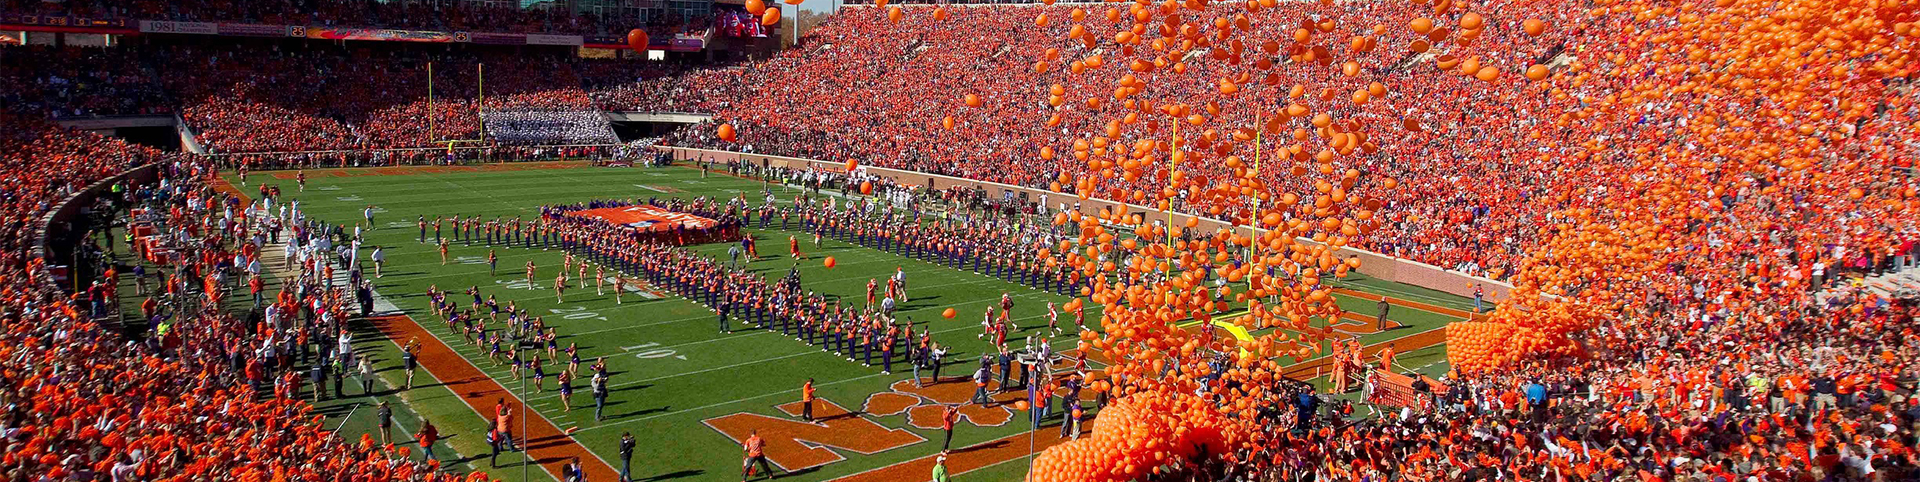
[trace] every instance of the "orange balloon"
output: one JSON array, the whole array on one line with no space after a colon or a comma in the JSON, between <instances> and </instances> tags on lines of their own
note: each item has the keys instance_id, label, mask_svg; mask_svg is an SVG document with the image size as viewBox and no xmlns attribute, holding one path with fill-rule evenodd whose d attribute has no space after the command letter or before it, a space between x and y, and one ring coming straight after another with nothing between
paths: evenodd
<instances>
[{"instance_id":1,"label":"orange balloon","mask_svg":"<svg viewBox=\"0 0 1920 482\"><path fill-rule=\"evenodd\" d=\"M857 161L852 160L848 160L844 166L846 171L851 172L857 169L858 166Z\"/></svg>"},{"instance_id":2,"label":"orange balloon","mask_svg":"<svg viewBox=\"0 0 1920 482\"><path fill-rule=\"evenodd\" d=\"M951 319L957 317L957 311L953 308L946 308L941 314L943 318Z\"/></svg>"},{"instance_id":3,"label":"orange balloon","mask_svg":"<svg viewBox=\"0 0 1920 482\"><path fill-rule=\"evenodd\" d=\"M860 192L864 195L871 195L873 191L873 184L869 181L863 181L860 187Z\"/></svg>"},{"instance_id":4,"label":"orange balloon","mask_svg":"<svg viewBox=\"0 0 1920 482\"><path fill-rule=\"evenodd\" d=\"M747 0L744 6L749 13L756 16L763 14L767 7L763 0Z\"/></svg>"},{"instance_id":5,"label":"orange balloon","mask_svg":"<svg viewBox=\"0 0 1920 482\"><path fill-rule=\"evenodd\" d=\"M1547 25L1539 19L1527 19L1523 21L1523 29L1529 36L1540 36L1546 29Z\"/></svg>"},{"instance_id":6,"label":"orange balloon","mask_svg":"<svg viewBox=\"0 0 1920 482\"><path fill-rule=\"evenodd\" d=\"M968 94L964 96L964 101L967 106L977 108L983 106L983 100L976 94Z\"/></svg>"},{"instance_id":7,"label":"orange balloon","mask_svg":"<svg viewBox=\"0 0 1920 482\"><path fill-rule=\"evenodd\" d=\"M771 26L779 24L781 21L781 13L780 9L768 9L762 14L760 22L763 26Z\"/></svg>"},{"instance_id":8,"label":"orange balloon","mask_svg":"<svg viewBox=\"0 0 1920 482\"><path fill-rule=\"evenodd\" d=\"M824 267L829 268L834 268L837 264L837 260L833 257L829 256L824 259L823 263Z\"/></svg>"},{"instance_id":9,"label":"orange balloon","mask_svg":"<svg viewBox=\"0 0 1920 482\"><path fill-rule=\"evenodd\" d=\"M1526 77L1531 80L1537 81L1547 78L1549 75L1549 70L1543 65L1536 64L1529 67L1526 72Z\"/></svg>"},{"instance_id":10,"label":"orange balloon","mask_svg":"<svg viewBox=\"0 0 1920 482\"><path fill-rule=\"evenodd\" d=\"M735 141L736 135L736 129L730 124L722 124L718 129L718 137L723 140L729 142Z\"/></svg>"},{"instance_id":11,"label":"orange balloon","mask_svg":"<svg viewBox=\"0 0 1920 482\"><path fill-rule=\"evenodd\" d=\"M1462 16L1459 23L1463 30L1479 30L1484 24L1484 18L1476 12L1468 12Z\"/></svg>"},{"instance_id":12,"label":"orange balloon","mask_svg":"<svg viewBox=\"0 0 1920 482\"><path fill-rule=\"evenodd\" d=\"M1414 32L1421 34L1426 34L1433 30L1434 22L1430 19L1422 17L1412 20L1410 26Z\"/></svg>"},{"instance_id":13,"label":"orange balloon","mask_svg":"<svg viewBox=\"0 0 1920 482\"><path fill-rule=\"evenodd\" d=\"M1491 66L1483 66L1474 74L1477 79L1490 82L1497 80L1500 75L1499 69Z\"/></svg>"}]
</instances>

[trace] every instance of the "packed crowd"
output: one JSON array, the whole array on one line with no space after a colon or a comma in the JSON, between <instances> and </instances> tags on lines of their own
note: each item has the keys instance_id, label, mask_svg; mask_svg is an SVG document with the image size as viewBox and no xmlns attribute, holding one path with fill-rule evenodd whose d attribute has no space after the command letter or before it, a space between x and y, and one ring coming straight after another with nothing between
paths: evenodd
<instances>
[{"instance_id":1,"label":"packed crowd","mask_svg":"<svg viewBox=\"0 0 1920 482\"><path fill-rule=\"evenodd\" d=\"M699 18L682 18L676 10L657 11L651 18L644 18L641 9L607 9L612 15L583 11L573 13L557 8L528 8L512 3L462 2L371 2L336 0L296 0L250 1L198 0L183 2L139 1L135 2L84 1L51 3L27 0L10 0L0 4L0 12L60 15L93 18L246 23L342 27L504 33L593 35L620 35L632 28L641 27L671 31L694 22Z\"/></svg>"},{"instance_id":2,"label":"packed crowd","mask_svg":"<svg viewBox=\"0 0 1920 482\"><path fill-rule=\"evenodd\" d=\"M500 144L521 145L614 144L618 141L606 116L597 111L584 110L506 109L482 111L481 116L487 135Z\"/></svg>"},{"instance_id":3,"label":"packed crowd","mask_svg":"<svg viewBox=\"0 0 1920 482\"><path fill-rule=\"evenodd\" d=\"M1411 259L1514 281L1517 295L1488 321L1455 323L1447 332L1452 373L1418 405L1378 418L1323 417L1321 399L1301 388L1247 392L1259 367L1222 361L1236 350L1163 332L1103 335L1097 345L1149 336L1168 353L1115 351L1119 368L1157 367L1113 379L1116 393L1150 407L1159 396L1202 399L1195 428L1243 415L1268 427L1236 450L1172 448L1143 465L1208 480L1243 473L1267 480L1361 479L1907 480L1916 477L1915 302L1839 285L1838 279L1908 266L1917 254L1912 155L1920 113L1913 100L1912 23L1848 28L1880 44L1880 51L1854 46L1828 28L1765 13L1834 7L1837 17L1910 22L1896 6L1729 0L1666 6L1627 1L1593 10L1549 3L1479 6L1501 28L1465 28L1481 15L1405 3L1278 3L1267 13L1283 20L1234 24L1242 4L1190 8L1229 33L1176 69L1121 60L1150 45L1099 45L1139 38L1128 22L1165 22L1168 37L1181 19L1155 9L1040 7L924 9L894 19L883 9L850 9L775 59L537 102L716 112L739 132L737 141L721 141L710 125L683 130L667 142L897 167L1172 207L1250 223L1307 225L1294 231ZM399 52L378 63L343 54L318 62L324 81L273 74L303 56L254 51L216 56L191 67L267 83L260 91L169 85L205 101L185 114L228 151L403 145L420 134L397 124L366 134L372 108L413 103L412 94L381 94L387 86L420 84ZM195 361L113 343L59 307L66 303L30 280L45 279L38 261L19 258L27 220L64 193L154 154L108 141L43 128L8 143L10 237L8 287L25 310L12 319L15 350L49 351L53 336L77 341L43 357L180 368ZM1197 276L1155 277L1141 267L1158 245L1117 240L1100 223L1075 217L1085 258L1063 253L1071 271L1087 274L1114 327L1124 314L1165 326L1181 297L1139 298L1143 287L1190 290ZM716 307L782 293L779 282L742 278L743 293L714 290L730 268L672 247L586 238L591 250ZM73 415L99 413L70 398L9 416L12 438L43 451L83 452ZM1774 39L1729 30L1757 25L1830 52L1851 49L1850 64L1809 56L1784 69ZM116 394L205 402L224 392L143 377ZM1156 140L1176 129L1195 155L1171 171ZM1041 457L1045 477L1100 457L1071 457L1084 443ZM9 459L10 469L32 472L67 463L60 455ZM1179 241L1193 252L1226 255L1229 235ZM7 382L43 393L63 379L9 373ZM1319 276L1283 280L1291 304L1304 302ZM177 326L189 342L233 324L216 320ZM1255 316L1306 319L1281 307L1248 304ZM450 114L449 132L479 132L479 120ZM1182 102L1197 114L1164 119L1160 102ZM1095 433L1132 430L1125 411ZM1363 206L1365 215L1341 220L1333 204ZM831 208L800 215L833 221L849 212ZM1102 66L1134 75L1067 75ZM1155 386L1187 388L1178 396L1134 390ZM551 64L530 60L508 72L533 72ZM1313 173L1350 173L1338 187ZM238 380L240 374L215 367L215 380ZM1115 120L1115 103L1141 114ZM1318 270L1349 268L1321 256ZM762 95L764 85L780 85L786 95ZM1235 36L1295 40L1241 43ZM1551 27L1517 28L1523 18Z\"/></svg>"},{"instance_id":4,"label":"packed crowd","mask_svg":"<svg viewBox=\"0 0 1920 482\"><path fill-rule=\"evenodd\" d=\"M340 285L330 288L311 275L317 264L290 267L305 274L288 283L264 318L238 317L231 308L245 302L226 299L250 278L263 275L259 255L271 228L247 206L201 182L213 174L209 164L90 134L67 131L28 117L8 115L0 150L9 183L4 268L6 359L17 361L0 378L0 394L8 408L0 427L0 473L10 480L184 480L227 477L264 480L274 474L311 473L398 480L451 480L457 477L437 472L437 462L412 460L399 451L364 440L343 440L318 422L298 388L306 364L325 359L346 316ZM105 326L53 283L47 261L29 256L36 230L31 220L86 185L147 162L158 164L158 181L146 185L123 181L111 199L115 218L132 214L175 254L153 257L167 262L152 274L161 284L131 294L166 301L142 304L144 334L131 338ZM115 267L104 259L106 278L113 279Z\"/></svg>"},{"instance_id":5,"label":"packed crowd","mask_svg":"<svg viewBox=\"0 0 1920 482\"><path fill-rule=\"evenodd\" d=\"M95 48L59 48L44 46L22 46L0 49L0 65L7 65L9 72L0 76L0 102L15 112L45 112L56 118L67 118L112 115L143 115L172 113L174 107L170 98L161 90L145 57L123 49Z\"/></svg>"},{"instance_id":6,"label":"packed crowd","mask_svg":"<svg viewBox=\"0 0 1920 482\"><path fill-rule=\"evenodd\" d=\"M1631 113L1616 108L1618 88L1703 98L1698 92L1660 90L1685 83L1688 66L1647 43L1618 54L1610 46L1685 32L1616 10L1599 14L1547 4L1503 5L1494 11L1510 26L1457 42L1444 26L1419 33L1404 26L1435 13L1407 3L1283 4L1280 9L1312 20L1244 25L1252 38L1312 37L1341 27L1373 33L1347 49L1335 34L1335 63L1302 62L1294 49L1295 63L1237 78L1242 50L1275 54L1294 45L1219 44L1182 72L1136 83L1121 78L1114 103L1135 96L1176 100L1205 113L1190 134L1207 160L1182 165L1174 182L1161 162L1102 161L1121 139L1170 130L1142 106L1138 123L1099 111L1111 78L1049 73L1098 67L1090 49L1123 31L1127 22L1065 21L1067 7L948 8L944 22L916 9L897 22L878 10L839 15L796 52L708 78L693 74L653 90L678 105L701 105L672 92L722 92L708 101L739 137L726 142L713 125L683 129L664 143L906 168L1147 203L1252 223L1247 194L1286 195L1284 219L1315 221L1328 190L1312 172L1336 154L1352 179L1340 186L1374 217L1349 244L1466 272L1518 281L1521 300L1488 323L1461 323L1450 329L1450 357L1460 371L1426 410L1360 424L1275 423L1276 452L1231 454L1237 469L1285 480L1403 476L1412 479L1563 478L1580 480L1741 478L1899 480L1914 477L1915 387L1912 301L1846 287L1845 280L1909 266L1916 257L1911 153L1916 137L1911 63L1875 63L1867 81L1817 81L1849 121L1782 130L1844 143L1850 162L1769 159L1784 148L1745 152L1719 147L1713 161L1671 160L1675 132L1713 139L1758 112L1734 106L1712 118L1639 102ZM1377 135L1381 141L1321 147L1306 126ZM740 96L742 75L796 88L797 96ZM1084 26L1088 48L1067 41L1057 60L1047 51ZM1580 297L1578 306L1532 301L1541 294ZM1201 15L1231 26L1234 3ZM1516 80L1528 65L1540 65L1539 79ZM1738 164L1748 171L1712 171L1713 162ZM1553 26L1526 33L1520 18ZM1468 21L1457 11L1429 24ZM1269 394L1275 407L1301 393ZM1311 106L1288 114L1259 106ZM1045 11L1056 17L1051 28L1034 19ZM1385 55L1361 55L1370 39Z\"/></svg>"},{"instance_id":7,"label":"packed crowd","mask_svg":"<svg viewBox=\"0 0 1920 482\"><path fill-rule=\"evenodd\" d=\"M433 54L417 50L355 44L352 48L315 44L288 46L222 43L155 46L175 69L167 78L167 87L186 103L183 114L206 148L214 152L275 152L434 146L444 140L479 140L483 127L477 106L488 110L529 108L584 109L591 103L570 66L591 61L536 54L510 55L505 53ZM428 64L432 64L432 99L428 99ZM621 69L600 66L598 71L613 76Z\"/></svg>"}]
</instances>

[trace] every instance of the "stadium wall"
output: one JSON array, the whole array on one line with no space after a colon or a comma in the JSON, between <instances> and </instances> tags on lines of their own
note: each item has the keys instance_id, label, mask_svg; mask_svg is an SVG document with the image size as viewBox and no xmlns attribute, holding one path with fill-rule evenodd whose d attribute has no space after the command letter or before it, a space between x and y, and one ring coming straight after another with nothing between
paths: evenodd
<instances>
[{"instance_id":1,"label":"stadium wall","mask_svg":"<svg viewBox=\"0 0 1920 482\"><path fill-rule=\"evenodd\" d=\"M1513 287L1509 283L1455 271L1424 263L1394 257L1348 246L1336 252L1338 258L1357 257L1361 259L1360 272L1374 278L1413 285L1467 297L1472 297L1476 285L1484 287L1486 298L1494 301L1507 299ZM871 174L894 179L901 184L929 186L935 189L946 189L957 186L983 189L995 197L1008 192L1037 201L1041 195L1047 195L1050 203L1077 202L1083 213L1095 213L1104 208L1115 208L1144 215L1149 219L1166 220L1169 213L1148 207L1099 199L1080 200L1077 195L1032 188L911 171L866 166L861 168ZM689 160L725 163L735 160L770 166L845 172L845 163L818 160L695 148L655 146L677 160ZM1239 229L1245 228L1223 220L1177 213L1171 215L1176 225L1182 225L1190 218L1197 218L1198 229L1207 230L1223 227ZM1313 243L1310 239L1301 238L1300 242Z\"/></svg>"},{"instance_id":2,"label":"stadium wall","mask_svg":"<svg viewBox=\"0 0 1920 482\"><path fill-rule=\"evenodd\" d=\"M90 284L97 274L86 264L74 264L74 251L84 236L91 230L97 228L85 217L87 209L115 183L127 182L129 186L148 185L158 178L159 164L146 164L94 183L68 197L43 215L35 227L35 241L31 248L31 255L43 260L51 276L41 281L60 293L78 292L77 285ZM123 329L116 319L104 320L115 330Z\"/></svg>"}]
</instances>

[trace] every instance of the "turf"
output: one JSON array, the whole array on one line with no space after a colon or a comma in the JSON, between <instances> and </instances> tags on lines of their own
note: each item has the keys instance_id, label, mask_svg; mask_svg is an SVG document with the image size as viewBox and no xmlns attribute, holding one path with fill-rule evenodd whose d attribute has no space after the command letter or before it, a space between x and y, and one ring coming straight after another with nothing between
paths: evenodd
<instances>
[{"instance_id":1,"label":"turf","mask_svg":"<svg viewBox=\"0 0 1920 482\"><path fill-rule=\"evenodd\" d=\"M363 207L377 206L376 228L366 233L369 245L386 246L388 264L376 290L504 386L518 387L511 375L425 310L429 285L448 290L463 305L467 286L541 314L562 335L561 346L577 342L584 360L605 356L613 376L605 421L595 422L584 382L576 382L573 411L565 412L549 378L546 393L529 393L528 402L561 428L576 428L575 439L618 469L615 447L622 432L632 432L640 441L634 456L634 476L641 480L737 480L740 447L700 421L742 411L785 417L774 405L796 401L802 381L814 377L821 397L855 410L866 397L911 374L900 362L891 376L776 333L750 330L736 320L733 334L720 334L712 310L670 295L656 300L629 294L622 305L591 288L569 290L565 303L556 302L549 286L562 257L561 252L498 247L499 272L490 276L484 263L489 247L452 244L453 261L444 266L432 245L417 242L416 216L536 216L538 205L610 198L730 196L743 192L756 199L762 183L690 169L581 168L569 169L364 176L335 176L364 170L312 171L304 192L293 181L254 174L248 187L229 176L229 181L250 195L261 181L276 184L310 216L340 224L359 222ZM910 300L899 311L920 330L933 329L935 342L953 346L945 376L965 374L989 344L977 339L979 314L1006 292L1015 295L1014 317L1024 336L1042 331L1047 302L1064 303L1069 298L1040 292L997 279L827 239L819 248L803 242L806 259L796 262L784 257L786 231L754 229L764 251L748 268L775 276L797 266L808 289L861 301L867 280L889 276L897 266L908 272ZM415 430L422 415L452 436L446 446L468 456L472 467L487 469L484 421L444 388L430 385L399 394L376 389L377 396L411 406L401 412L401 427ZM938 450L939 431L910 428L904 415L867 417L884 426L909 429L930 441L870 455L839 451L848 458L783 480L826 480L923 456ZM1471 307L1470 301L1428 290L1358 277L1343 280L1344 286L1455 308ZM1390 318L1408 327L1362 338L1371 343L1437 327L1453 318L1397 306ZM962 422L954 438L956 448L1012 435L1024 424L1017 420L1000 427L975 427ZM397 354L391 343L362 332L362 345L375 352L387 383L398 386ZM1025 475L1025 462L1011 461L973 472L964 480L1013 480ZM365 396L320 404L333 425ZM351 435L371 427L370 407L363 407L343 423ZM517 454L500 456L507 468L491 471L497 479L521 480ZM1342 307L1372 315L1374 302L1342 296ZM540 267L533 287L525 286L523 268L530 259ZM716 257L725 257L725 244L696 248ZM774 185L773 191L787 201L799 190ZM1071 334L1054 341L1058 350L1073 347ZM950 306L961 315L948 321L937 314ZM530 471L532 480L551 480L537 467ZM836 257L836 268L822 267L822 256ZM350 376L347 393L359 394Z\"/></svg>"}]
</instances>

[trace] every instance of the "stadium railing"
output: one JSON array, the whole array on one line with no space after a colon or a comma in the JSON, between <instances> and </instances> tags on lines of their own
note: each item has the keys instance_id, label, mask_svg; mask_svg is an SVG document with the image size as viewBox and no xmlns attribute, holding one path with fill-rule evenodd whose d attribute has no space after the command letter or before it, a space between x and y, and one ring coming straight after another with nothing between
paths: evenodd
<instances>
[{"instance_id":1,"label":"stadium railing","mask_svg":"<svg viewBox=\"0 0 1920 482\"><path fill-rule=\"evenodd\" d=\"M93 206L103 193L117 183L126 183L130 186L149 185L158 178L159 164L145 164L96 182L70 195L44 214L34 227L30 256L41 259L50 275L42 281L49 289L70 295L78 291L80 285L89 284L97 274L92 272L91 263L75 263L75 253L83 238L94 229L93 220L83 216L83 208ZM66 276L65 282L57 281L55 276ZM117 331L121 326L113 326Z\"/></svg>"}]
</instances>

